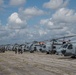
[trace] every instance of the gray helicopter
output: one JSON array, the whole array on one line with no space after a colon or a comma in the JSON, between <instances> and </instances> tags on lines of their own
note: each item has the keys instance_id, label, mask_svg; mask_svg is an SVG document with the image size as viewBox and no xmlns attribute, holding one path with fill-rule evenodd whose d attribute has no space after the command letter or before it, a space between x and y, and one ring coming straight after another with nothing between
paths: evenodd
<instances>
[{"instance_id":1,"label":"gray helicopter","mask_svg":"<svg viewBox=\"0 0 76 75\"><path fill-rule=\"evenodd\" d=\"M61 50L64 43L65 43L64 39L67 38L73 37L76 36L76 35L68 35L70 36L66 36L52 39L48 40L40 41L36 41L30 42L29 50L31 54L32 53L35 51L46 52L46 54L62 54ZM60 44L59 41L61 38L62 40L62 42Z\"/></svg>"},{"instance_id":2,"label":"gray helicopter","mask_svg":"<svg viewBox=\"0 0 76 75\"><path fill-rule=\"evenodd\" d=\"M74 42L68 42L64 44L63 44L60 49L61 53L65 56L70 56L72 58L76 58L76 45L74 44L72 43Z\"/></svg>"},{"instance_id":3,"label":"gray helicopter","mask_svg":"<svg viewBox=\"0 0 76 75\"><path fill-rule=\"evenodd\" d=\"M65 41L65 38L68 38L75 37L76 35L68 35L70 36L66 36L53 39L47 41L51 42L50 43L50 48L47 50L46 51L47 54L63 54L63 50L62 52L64 46L65 46L68 42L71 47L70 39L69 41ZM60 41L62 42L60 44L59 40ZM60 40L61 38L63 40ZM46 47L47 47L47 46L46 45Z\"/></svg>"}]
</instances>

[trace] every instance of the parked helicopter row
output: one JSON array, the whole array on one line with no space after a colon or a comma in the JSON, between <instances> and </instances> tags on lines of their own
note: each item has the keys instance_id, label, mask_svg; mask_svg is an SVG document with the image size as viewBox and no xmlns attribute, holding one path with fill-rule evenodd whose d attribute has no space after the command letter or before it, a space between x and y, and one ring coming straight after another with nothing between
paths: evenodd
<instances>
[{"instance_id":1,"label":"parked helicopter row","mask_svg":"<svg viewBox=\"0 0 76 75\"><path fill-rule=\"evenodd\" d=\"M17 54L22 54L24 52L30 51L28 52L33 53L36 51L45 52L47 53L45 54L55 54L59 55L70 56L75 58L76 56L76 46L74 46L74 45L70 40L66 41L65 42L65 38L75 37L76 35L70 35L72 36L67 36L53 39L41 41L36 41L23 44L17 44L17 43L12 45L10 44L4 45L0 45L0 53L4 53L6 51L10 50L11 51L15 51L15 54L19 53ZM63 40L60 40L61 39Z\"/></svg>"}]
</instances>

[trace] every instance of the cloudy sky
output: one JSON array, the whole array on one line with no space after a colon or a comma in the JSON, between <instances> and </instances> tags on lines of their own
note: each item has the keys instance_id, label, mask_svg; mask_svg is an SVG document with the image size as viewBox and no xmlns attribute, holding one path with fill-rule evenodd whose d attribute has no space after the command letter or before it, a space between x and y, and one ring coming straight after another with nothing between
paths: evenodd
<instances>
[{"instance_id":1,"label":"cloudy sky","mask_svg":"<svg viewBox=\"0 0 76 75\"><path fill-rule=\"evenodd\" d=\"M76 0L0 0L0 44L14 43L18 42L17 43L27 42L35 40L44 40L57 37L68 35L76 34Z\"/></svg>"}]
</instances>

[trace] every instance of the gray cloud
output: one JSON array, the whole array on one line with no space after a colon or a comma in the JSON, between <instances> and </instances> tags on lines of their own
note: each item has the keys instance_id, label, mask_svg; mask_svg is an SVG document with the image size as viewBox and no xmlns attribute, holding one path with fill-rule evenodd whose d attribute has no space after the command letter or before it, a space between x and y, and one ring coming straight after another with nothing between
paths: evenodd
<instances>
[{"instance_id":1,"label":"gray cloud","mask_svg":"<svg viewBox=\"0 0 76 75\"><path fill-rule=\"evenodd\" d=\"M50 0L50 1L43 4L43 7L53 9L57 9L67 6L67 5L69 1L70 0L64 0L66 1L62 0Z\"/></svg>"},{"instance_id":2,"label":"gray cloud","mask_svg":"<svg viewBox=\"0 0 76 75\"><path fill-rule=\"evenodd\" d=\"M0 0L0 7L3 3L4 5L4 0Z\"/></svg>"},{"instance_id":3,"label":"gray cloud","mask_svg":"<svg viewBox=\"0 0 76 75\"><path fill-rule=\"evenodd\" d=\"M15 12L11 14L8 19L8 26L7 24L8 28L13 29L20 29L25 28L27 23L25 23L27 22L20 19L22 18L20 18L18 13L16 12Z\"/></svg>"},{"instance_id":4,"label":"gray cloud","mask_svg":"<svg viewBox=\"0 0 76 75\"><path fill-rule=\"evenodd\" d=\"M62 8L58 10L57 10L53 16L52 16L54 21L55 19L57 22L61 22L66 23L64 22L69 23L76 23L76 12L73 10L71 10L66 8Z\"/></svg>"},{"instance_id":5,"label":"gray cloud","mask_svg":"<svg viewBox=\"0 0 76 75\"><path fill-rule=\"evenodd\" d=\"M27 0L10 0L10 5L15 6L23 5L26 1Z\"/></svg>"},{"instance_id":6,"label":"gray cloud","mask_svg":"<svg viewBox=\"0 0 76 75\"><path fill-rule=\"evenodd\" d=\"M50 31L50 36L54 34L54 36L56 36L59 35L57 36L63 35L61 36L67 35L76 34L75 32L76 30L75 31L76 27L75 25L76 23L76 12L73 10L65 8L62 8L58 10L52 15L52 17L48 19L42 19L40 22L40 24L46 28L46 29ZM48 31L47 36L49 33Z\"/></svg>"},{"instance_id":7,"label":"gray cloud","mask_svg":"<svg viewBox=\"0 0 76 75\"><path fill-rule=\"evenodd\" d=\"M76 25L75 27L76 21L76 12L73 10L65 8L62 8L56 11L52 16L53 17L51 17L47 19L41 19L39 24L35 25L30 27L27 22L27 19L24 17L31 16L31 19L34 15L34 17L36 16L43 15L44 12L43 11L39 9L33 8L33 11L28 13L26 13L26 9L22 11L16 12L13 13L9 16L7 25L5 26L3 26L0 22L0 31L1 29L0 36L0 38L1 36L0 41L3 43L7 42L5 43L11 43L22 42L20 43L27 41L25 42L36 40L46 40L48 39L57 37L67 35L75 34L76 28L75 29ZM29 9L30 12L31 10L32 9L27 8L28 9ZM25 14L22 13L24 12ZM29 17L28 20L30 19ZM39 14L36 14L37 13ZM22 16L23 15L25 16Z\"/></svg>"},{"instance_id":8,"label":"gray cloud","mask_svg":"<svg viewBox=\"0 0 76 75\"><path fill-rule=\"evenodd\" d=\"M28 8L25 9L21 8L19 10L19 14L21 15L18 15L22 18L20 19L27 19L27 20L31 18L36 16L40 16L46 14L46 12L42 10L37 8L38 7L32 7ZM24 16L25 16L25 17L24 18Z\"/></svg>"}]
</instances>

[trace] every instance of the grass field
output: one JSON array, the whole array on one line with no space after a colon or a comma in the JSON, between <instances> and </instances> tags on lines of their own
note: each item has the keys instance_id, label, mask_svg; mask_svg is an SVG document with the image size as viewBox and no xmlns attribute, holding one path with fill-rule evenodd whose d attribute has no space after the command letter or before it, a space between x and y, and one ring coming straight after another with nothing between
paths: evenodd
<instances>
[{"instance_id":1,"label":"grass field","mask_svg":"<svg viewBox=\"0 0 76 75\"><path fill-rule=\"evenodd\" d=\"M8 51L4 53L0 53L0 75L76 75L76 59L72 59L69 57L60 56L54 55L48 55L44 53L38 53L40 52L33 53L25 52L27 53L19 54L15 54L15 53L11 51Z\"/></svg>"}]
</instances>

